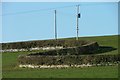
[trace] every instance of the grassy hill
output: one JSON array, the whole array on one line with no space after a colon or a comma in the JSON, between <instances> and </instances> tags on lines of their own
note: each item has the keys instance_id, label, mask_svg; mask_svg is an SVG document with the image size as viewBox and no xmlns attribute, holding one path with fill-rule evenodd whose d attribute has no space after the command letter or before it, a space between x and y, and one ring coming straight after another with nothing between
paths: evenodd
<instances>
[{"instance_id":1,"label":"grassy hill","mask_svg":"<svg viewBox=\"0 0 120 80\"><path fill-rule=\"evenodd\" d=\"M74 78L117 78L118 76L118 66L111 66L95 67L78 68L56 69L35 69L23 68L19 68L18 66L17 57L21 54L27 54L30 52L6 52L2 54L2 62L3 74L3 78L32 78L30 77L37 78L69 78L67 77ZM107 36L91 37L81 37L78 39L83 40L87 40L94 41L98 42L100 46L106 46L103 51L100 52L96 55L107 55L105 54L109 55L118 54L118 37L117 35L113 35L111 36ZM110 48L109 47L115 48L113 50ZM71 39L75 39L73 38L68 38ZM108 51L105 50L109 49L108 50Z\"/></svg>"},{"instance_id":2,"label":"grassy hill","mask_svg":"<svg viewBox=\"0 0 120 80\"><path fill-rule=\"evenodd\" d=\"M100 46L100 50L95 53L98 54L102 54L100 53L109 54L118 54L118 35L111 35L109 36L104 36L90 37L79 37L79 42L80 40L83 44L85 40L86 41L93 41L98 42L98 43ZM11 49L12 47L12 49L16 48L15 49L17 48L20 49L18 48L23 48L27 49L33 47L39 47L44 46L42 47L47 46L56 46L55 40L51 39L52 40L40 40L32 41L18 42L7 43L3 43L2 48L4 49L8 49L6 48ZM61 39L58 39L58 45L64 46L65 45L70 46L74 46L75 40L76 42L75 38L65 38ZM39 52L38 50L37 52Z\"/></svg>"},{"instance_id":3,"label":"grassy hill","mask_svg":"<svg viewBox=\"0 0 120 80\"><path fill-rule=\"evenodd\" d=\"M87 37L79 37L79 40L83 40L84 42L84 40L88 41L92 41L99 42L97 43L101 46L104 46L103 50L104 48L105 50L99 52L99 55L107 55L105 54L110 55L114 54L112 55L117 54L118 54L118 42L119 38L117 37L120 35L111 35L107 36L101 36ZM70 40L76 39L74 38L64 38ZM107 52L107 50L108 50L108 51Z\"/></svg>"},{"instance_id":4,"label":"grassy hill","mask_svg":"<svg viewBox=\"0 0 120 80\"><path fill-rule=\"evenodd\" d=\"M109 51L103 52L105 53L99 53L102 54L118 54L118 35L112 35L108 36L104 36L92 37L86 37L78 38L82 40L87 40L94 41L98 42L98 43L100 46L111 47L111 50ZM113 47L113 51L112 49ZM110 48L109 47L109 49L110 49Z\"/></svg>"}]
</instances>

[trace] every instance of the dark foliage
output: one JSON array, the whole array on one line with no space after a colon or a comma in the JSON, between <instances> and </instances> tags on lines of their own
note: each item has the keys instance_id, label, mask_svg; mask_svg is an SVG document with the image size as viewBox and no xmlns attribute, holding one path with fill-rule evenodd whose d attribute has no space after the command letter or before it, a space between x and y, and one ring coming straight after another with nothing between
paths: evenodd
<instances>
[{"instance_id":1,"label":"dark foliage","mask_svg":"<svg viewBox=\"0 0 120 80\"><path fill-rule=\"evenodd\" d=\"M87 63L92 64L100 64L104 65L105 64L116 63L120 62L120 55L71 55L57 56L50 56L46 55L48 56L42 55L40 56L19 56L18 60L20 64L27 64L42 65L57 65L61 64L62 66L62 64L67 65L74 65L78 64L76 65L85 64L89 64Z\"/></svg>"},{"instance_id":2,"label":"dark foliage","mask_svg":"<svg viewBox=\"0 0 120 80\"><path fill-rule=\"evenodd\" d=\"M32 53L28 55L75 55L86 54L90 54L91 52L91 54L98 50L99 50L99 46L97 42L92 43L94 42L87 44L83 46L74 47L68 48L59 49L55 50L45 51L46 52Z\"/></svg>"},{"instance_id":3,"label":"dark foliage","mask_svg":"<svg viewBox=\"0 0 120 80\"><path fill-rule=\"evenodd\" d=\"M38 47L52 47L50 46L54 47L57 46L70 47L79 46L89 43L87 41L83 41L79 40L80 41L72 40L56 40L58 41L52 40L42 40L40 41L34 41L22 42L8 43L2 43L2 47L3 51L5 49L24 49Z\"/></svg>"}]
</instances>

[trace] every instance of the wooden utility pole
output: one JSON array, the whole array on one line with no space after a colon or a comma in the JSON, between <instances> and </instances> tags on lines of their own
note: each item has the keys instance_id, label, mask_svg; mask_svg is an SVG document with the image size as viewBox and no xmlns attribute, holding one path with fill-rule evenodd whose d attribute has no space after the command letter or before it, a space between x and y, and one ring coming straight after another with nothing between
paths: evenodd
<instances>
[{"instance_id":1,"label":"wooden utility pole","mask_svg":"<svg viewBox=\"0 0 120 80\"><path fill-rule=\"evenodd\" d=\"M57 29L56 18L56 10L54 10L54 22L55 34L55 39L57 42Z\"/></svg>"},{"instance_id":2,"label":"wooden utility pole","mask_svg":"<svg viewBox=\"0 0 120 80\"><path fill-rule=\"evenodd\" d=\"M55 34L56 45L55 50L56 48L57 55L59 55L57 49L57 23L56 14L56 10L54 10L54 22Z\"/></svg>"},{"instance_id":3,"label":"wooden utility pole","mask_svg":"<svg viewBox=\"0 0 120 80\"><path fill-rule=\"evenodd\" d=\"M76 17L77 21L77 25L76 29L77 27L76 32L77 30L76 34L77 32L76 40L78 40L79 28L79 20L80 16L79 11L79 5L77 5L77 13Z\"/></svg>"}]
</instances>

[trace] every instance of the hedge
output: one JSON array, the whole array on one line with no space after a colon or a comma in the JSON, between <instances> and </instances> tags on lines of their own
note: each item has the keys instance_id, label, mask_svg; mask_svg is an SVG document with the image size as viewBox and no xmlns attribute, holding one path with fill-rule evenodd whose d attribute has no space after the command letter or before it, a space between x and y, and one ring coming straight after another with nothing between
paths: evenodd
<instances>
[{"instance_id":1,"label":"hedge","mask_svg":"<svg viewBox=\"0 0 120 80\"><path fill-rule=\"evenodd\" d=\"M97 42L93 42L82 46L75 47L67 48L60 49L47 51L44 52L32 53L28 55L75 55L86 54L91 53L91 54L95 52L95 51L99 49L99 46Z\"/></svg>"},{"instance_id":2,"label":"hedge","mask_svg":"<svg viewBox=\"0 0 120 80\"><path fill-rule=\"evenodd\" d=\"M73 40L75 39L71 40L62 40L58 39L60 40L55 41L57 40L45 40L33 41L19 42L7 43L0 43L1 44L2 44L2 48L3 50L8 49L25 49L39 47L53 47L57 46L70 47L79 46L89 43L89 41L77 40L79 41Z\"/></svg>"},{"instance_id":3,"label":"hedge","mask_svg":"<svg viewBox=\"0 0 120 80\"><path fill-rule=\"evenodd\" d=\"M89 64L87 63L92 64L106 64L115 63L119 63L120 61L120 55L71 55L57 56L47 56L43 55L39 56L41 55L37 56L21 56L23 55L19 56L18 60L19 64L26 65L26 64L39 65L74 65Z\"/></svg>"}]
</instances>

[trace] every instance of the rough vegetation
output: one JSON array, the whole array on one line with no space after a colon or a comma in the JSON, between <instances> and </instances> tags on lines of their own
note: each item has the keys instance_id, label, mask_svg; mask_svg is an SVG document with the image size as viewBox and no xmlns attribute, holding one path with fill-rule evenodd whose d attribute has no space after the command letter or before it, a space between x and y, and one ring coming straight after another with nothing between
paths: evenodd
<instances>
[{"instance_id":1,"label":"rough vegetation","mask_svg":"<svg viewBox=\"0 0 120 80\"><path fill-rule=\"evenodd\" d=\"M83 45L89 42L82 40L77 41L73 39L72 40L68 40L60 39L56 41L54 40L47 40L33 41L20 42L6 43L2 43L2 47L3 51L5 49L25 49L29 48L42 47L52 47L50 46L54 47L57 46L70 47L78 46Z\"/></svg>"},{"instance_id":2,"label":"rough vegetation","mask_svg":"<svg viewBox=\"0 0 120 80\"><path fill-rule=\"evenodd\" d=\"M86 44L82 46L74 47L66 48L54 50L47 51L43 52L33 53L29 54L29 56L34 55L47 55L45 56L50 55L77 55L91 53L91 54L94 53L97 49L98 51L99 46L97 42L91 42L93 43Z\"/></svg>"},{"instance_id":3,"label":"rough vegetation","mask_svg":"<svg viewBox=\"0 0 120 80\"><path fill-rule=\"evenodd\" d=\"M64 79L69 78L91 78L89 79L97 78L95 79L102 78L107 79L107 78L112 80L114 80L112 79L117 80L118 76L118 67L117 65L111 66L99 66L89 67L77 68L73 68L57 69L49 69L51 68L47 69L42 69L36 68L38 69L24 68L19 68L18 65L18 56L21 55L26 55L30 53L36 52L40 52L42 50L37 50L39 51L30 51L14 52L6 52L2 53L2 69L3 73L2 71L3 78L8 78L8 80L10 79L13 80L12 78L15 78L13 79L18 80L20 77L20 80L23 80L25 78L35 78L35 80L41 78L61 78L59 79L66 78ZM118 35L114 35L112 36L90 37L80 37L79 40L83 40L84 41L88 40L90 41L94 41L98 42L99 46L100 46L98 50L99 51L97 51L92 54L87 54L83 55L85 54L80 55L80 56L84 55L85 56L92 55L90 56L101 55L105 55L106 57L112 55L118 55L119 57L118 52ZM76 39L74 38L68 38L71 40Z\"/></svg>"},{"instance_id":4,"label":"rough vegetation","mask_svg":"<svg viewBox=\"0 0 120 80\"><path fill-rule=\"evenodd\" d=\"M93 54L98 51L99 51L99 47L100 48L97 42L91 42L93 43L88 43L79 47L80 46L75 47L60 49L56 50L52 50L43 52L33 53L26 55L20 55L18 59L19 63L23 65L30 65L28 64L33 65L80 65L84 64L97 65L109 65L118 64L120 60L120 56L118 55L91 55L89 54ZM87 55L88 54L90 55Z\"/></svg>"},{"instance_id":5,"label":"rough vegetation","mask_svg":"<svg viewBox=\"0 0 120 80\"><path fill-rule=\"evenodd\" d=\"M80 65L84 64L97 65L107 65L118 64L120 61L120 55L78 55L80 56L72 55L66 55L62 56L20 56L18 60L20 64L26 65L24 64L39 65Z\"/></svg>"}]
</instances>

